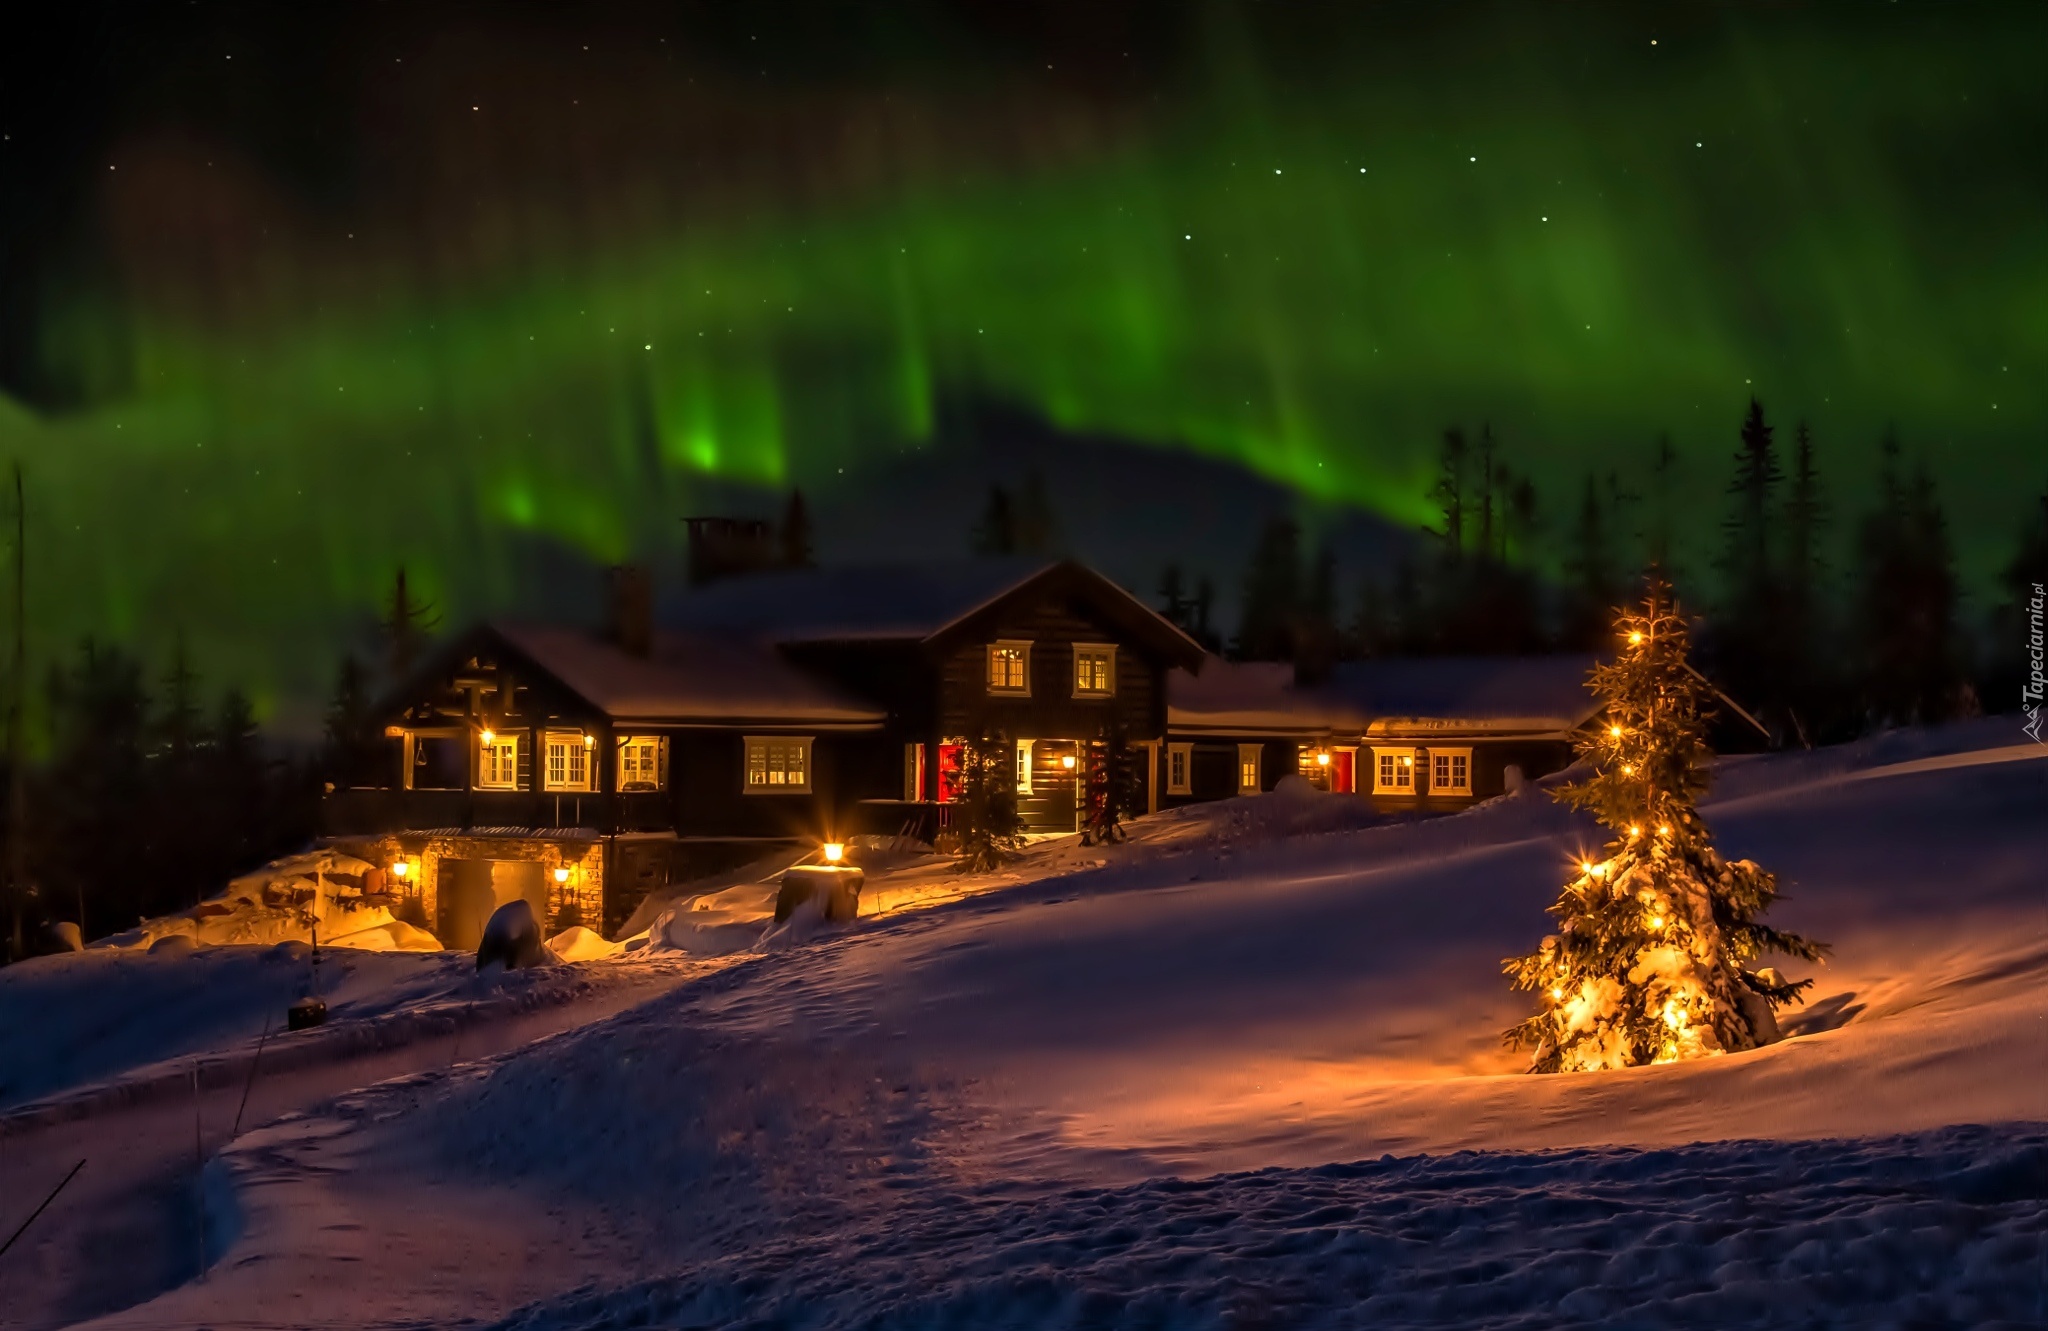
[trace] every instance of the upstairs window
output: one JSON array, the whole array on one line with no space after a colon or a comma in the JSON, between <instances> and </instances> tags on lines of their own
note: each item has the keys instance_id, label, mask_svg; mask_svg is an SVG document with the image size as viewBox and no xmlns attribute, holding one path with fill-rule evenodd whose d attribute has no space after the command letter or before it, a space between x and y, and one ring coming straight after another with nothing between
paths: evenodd
<instances>
[{"instance_id":1,"label":"upstairs window","mask_svg":"<svg viewBox=\"0 0 2048 1331\"><path fill-rule=\"evenodd\" d=\"M589 791L592 787L590 779L593 742L591 737L580 732L552 732L547 735L545 753L545 785L547 790L564 791Z\"/></svg>"},{"instance_id":2,"label":"upstairs window","mask_svg":"<svg viewBox=\"0 0 2048 1331\"><path fill-rule=\"evenodd\" d=\"M617 789L622 792L659 791L665 787L666 740L657 736L630 736L619 739L617 746Z\"/></svg>"},{"instance_id":3,"label":"upstairs window","mask_svg":"<svg viewBox=\"0 0 2048 1331\"><path fill-rule=\"evenodd\" d=\"M1028 696L1030 692L1029 680L1030 642L1003 641L992 644L987 649L987 679L989 693L1018 696Z\"/></svg>"},{"instance_id":4,"label":"upstairs window","mask_svg":"<svg viewBox=\"0 0 2048 1331\"><path fill-rule=\"evenodd\" d=\"M1075 697L1111 697L1115 691L1115 647L1111 645L1089 644L1076 644L1074 648L1075 671L1074 692Z\"/></svg>"},{"instance_id":5,"label":"upstairs window","mask_svg":"<svg viewBox=\"0 0 2048 1331\"><path fill-rule=\"evenodd\" d=\"M481 789L514 790L518 787L519 737L515 734L493 735L483 742L480 752L479 774L477 785Z\"/></svg>"},{"instance_id":6,"label":"upstairs window","mask_svg":"<svg viewBox=\"0 0 2048 1331\"><path fill-rule=\"evenodd\" d=\"M1414 758L1412 749L1375 749L1374 792L1408 794L1414 791Z\"/></svg>"},{"instance_id":7,"label":"upstairs window","mask_svg":"<svg viewBox=\"0 0 2048 1331\"><path fill-rule=\"evenodd\" d=\"M807 793L811 791L811 738L759 737L746 737L746 792L750 794Z\"/></svg>"},{"instance_id":8,"label":"upstairs window","mask_svg":"<svg viewBox=\"0 0 2048 1331\"><path fill-rule=\"evenodd\" d=\"M1452 750L1431 750L1431 793L1466 795L1471 794L1470 773L1470 749L1456 749Z\"/></svg>"}]
</instances>

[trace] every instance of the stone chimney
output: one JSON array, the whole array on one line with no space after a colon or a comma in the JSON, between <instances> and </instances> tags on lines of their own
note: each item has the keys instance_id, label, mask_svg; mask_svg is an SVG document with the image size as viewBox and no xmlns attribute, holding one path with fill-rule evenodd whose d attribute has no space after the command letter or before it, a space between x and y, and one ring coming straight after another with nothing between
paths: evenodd
<instances>
[{"instance_id":1,"label":"stone chimney","mask_svg":"<svg viewBox=\"0 0 2048 1331\"><path fill-rule=\"evenodd\" d=\"M629 654L643 658L650 655L652 646L653 616L651 578L645 566L621 565L609 569L609 579L606 633L608 638Z\"/></svg>"}]
</instances>

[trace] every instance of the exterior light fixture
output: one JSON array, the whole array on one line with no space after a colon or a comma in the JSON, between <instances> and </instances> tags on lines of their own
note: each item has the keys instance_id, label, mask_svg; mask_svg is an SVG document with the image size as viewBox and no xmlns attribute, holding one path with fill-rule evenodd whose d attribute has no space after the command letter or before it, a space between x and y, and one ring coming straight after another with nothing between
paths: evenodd
<instances>
[{"instance_id":1,"label":"exterior light fixture","mask_svg":"<svg viewBox=\"0 0 2048 1331\"><path fill-rule=\"evenodd\" d=\"M486 728L481 731L480 739L482 744L487 746L491 744L496 737L494 732L491 728Z\"/></svg>"},{"instance_id":2,"label":"exterior light fixture","mask_svg":"<svg viewBox=\"0 0 2048 1331\"><path fill-rule=\"evenodd\" d=\"M1327 752L1319 752L1316 757L1316 761L1319 766L1328 766L1331 761L1331 755Z\"/></svg>"},{"instance_id":3,"label":"exterior light fixture","mask_svg":"<svg viewBox=\"0 0 2048 1331\"><path fill-rule=\"evenodd\" d=\"M587 733L583 734L583 742L586 748L593 747L595 742L595 737Z\"/></svg>"},{"instance_id":4,"label":"exterior light fixture","mask_svg":"<svg viewBox=\"0 0 2048 1331\"><path fill-rule=\"evenodd\" d=\"M843 843L835 842L823 843L822 850L823 857L827 863L836 864L843 860L845 849Z\"/></svg>"},{"instance_id":5,"label":"exterior light fixture","mask_svg":"<svg viewBox=\"0 0 2048 1331\"><path fill-rule=\"evenodd\" d=\"M1062 756L1060 761L1062 768L1070 770L1076 768L1077 762L1075 755L1069 754Z\"/></svg>"},{"instance_id":6,"label":"exterior light fixture","mask_svg":"<svg viewBox=\"0 0 2048 1331\"><path fill-rule=\"evenodd\" d=\"M411 869L409 861L401 859L392 863L390 870L393 876L399 879L405 879L409 876Z\"/></svg>"},{"instance_id":7,"label":"exterior light fixture","mask_svg":"<svg viewBox=\"0 0 2048 1331\"><path fill-rule=\"evenodd\" d=\"M1411 767L1414 765L1414 759L1412 755L1404 756L1402 760L1404 766Z\"/></svg>"},{"instance_id":8,"label":"exterior light fixture","mask_svg":"<svg viewBox=\"0 0 2048 1331\"><path fill-rule=\"evenodd\" d=\"M554 879L559 884L563 884L567 883L571 875L571 871L567 866L557 867L553 872Z\"/></svg>"}]
</instances>

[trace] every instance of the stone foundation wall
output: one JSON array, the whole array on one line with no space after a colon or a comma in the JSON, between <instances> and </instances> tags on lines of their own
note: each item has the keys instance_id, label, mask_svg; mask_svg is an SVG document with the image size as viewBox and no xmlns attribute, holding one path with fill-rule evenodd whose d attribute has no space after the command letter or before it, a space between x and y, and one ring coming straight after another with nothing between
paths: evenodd
<instances>
[{"instance_id":1,"label":"stone foundation wall","mask_svg":"<svg viewBox=\"0 0 2048 1331\"><path fill-rule=\"evenodd\" d=\"M381 837L352 839L336 846L385 869L387 888L404 901L415 902L427 928L432 929L437 918L439 864L445 859L540 862L548 886L548 919L541 923L550 935L571 922L602 930L606 865L602 840L550 840L546 839L390 834ZM390 871L400 861L410 866L403 879ZM555 874L560 868L569 870L567 881L558 883Z\"/></svg>"}]
</instances>

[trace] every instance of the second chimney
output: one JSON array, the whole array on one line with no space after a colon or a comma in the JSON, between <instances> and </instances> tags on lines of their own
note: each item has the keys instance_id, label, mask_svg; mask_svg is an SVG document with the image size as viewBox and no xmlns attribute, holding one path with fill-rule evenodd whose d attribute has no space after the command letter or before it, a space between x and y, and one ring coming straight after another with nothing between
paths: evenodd
<instances>
[{"instance_id":1,"label":"second chimney","mask_svg":"<svg viewBox=\"0 0 2048 1331\"><path fill-rule=\"evenodd\" d=\"M606 631L609 639L629 654L643 658L652 654L652 604L651 579L647 568L637 565L620 565L609 569L609 599Z\"/></svg>"}]
</instances>

